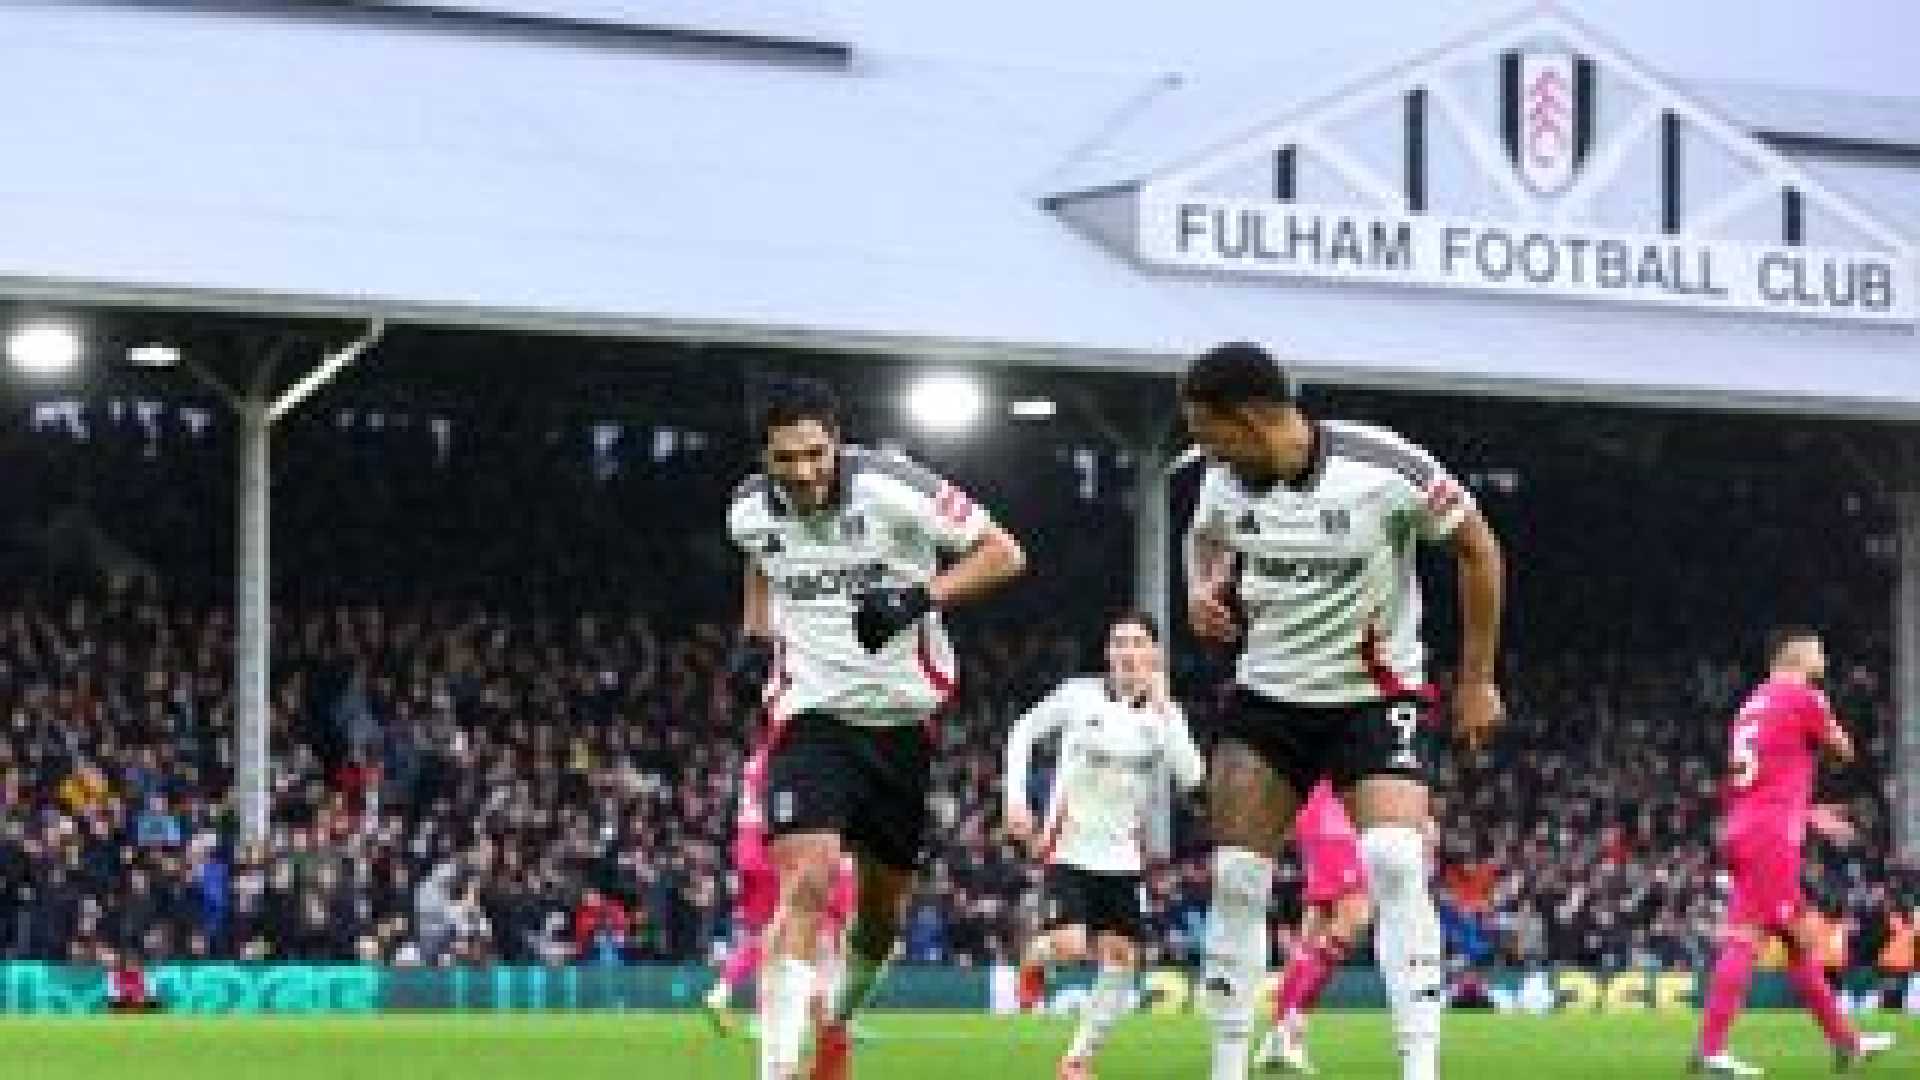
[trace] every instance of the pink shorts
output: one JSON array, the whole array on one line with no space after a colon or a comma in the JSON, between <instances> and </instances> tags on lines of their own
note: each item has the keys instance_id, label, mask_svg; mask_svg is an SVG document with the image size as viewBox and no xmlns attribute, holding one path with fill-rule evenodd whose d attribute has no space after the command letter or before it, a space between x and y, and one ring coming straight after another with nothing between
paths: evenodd
<instances>
[{"instance_id":1,"label":"pink shorts","mask_svg":"<svg viewBox=\"0 0 1920 1080\"><path fill-rule=\"evenodd\" d=\"M1347 896L1366 891L1366 881L1357 842L1352 836L1301 837L1298 850L1305 870L1304 903L1322 906L1332 905Z\"/></svg>"},{"instance_id":2,"label":"pink shorts","mask_svg":"<svg viewBox=\"0 0 1920 1080\"><path fill-rule=\"evenodd\" d=\"M857 887L856 876L851 866L844 862L836 872L828 901L825 916L830 931L836 933L850 923L856 910L857 898Z\"/></svg>"},{"instance_id":3,"label":"pink shorts","mask_svg":"<svg viewBox=\"0 0 1920 1080\"><path fill-rule=\"evenodd\" d=\"M1801 887L1802 860L1799 845L1785 842L1781 838L1762 836L1729 840L1724 852L1731 885L1728 909L1728 920L1737 923L1755 925L1770 931L1785 931L1804 909L1805 903Z\"/></svg>"},{"instance_id":4,"label":"pink shorts","mask_svg":"<svg viewBox=\"0 0 1920 1080\"><path fill-rule=\"evenodd\" d=\"M749 866L740 873L740 896L736 906L737 917L747 927L755 931L763 930L771 921L778 908L780 893L778 875L769 862Z\"/></svg>"}]
</instances>

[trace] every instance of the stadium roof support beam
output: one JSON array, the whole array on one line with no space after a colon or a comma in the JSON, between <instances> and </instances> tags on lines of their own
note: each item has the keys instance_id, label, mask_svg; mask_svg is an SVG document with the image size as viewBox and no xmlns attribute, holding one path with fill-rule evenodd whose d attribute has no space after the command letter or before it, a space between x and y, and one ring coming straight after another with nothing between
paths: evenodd
<instances>
[{"instance_id":1,"label":"stadium roof support beam","mask_svg":"<svg viewBox=\"0 0 1920 1080\"><path fill-rule=\"evenodd\" d=\"M237 553L235 575L235 659L234 704L235 760L232 798L243 847L266 844L272 819L268 786L269 725L270 495L271 436L274 423L360 358L384 334L384 324L375 320L358 339L333 352L277 396L270 391L284 351L272 346L255 363L249 387L239 391L193 359L183 356L183 366L228 402L238 421Z\"/></svg>"},{"instance_id":2,"label":"stadium roof support beam","mask_svg":"<svg viewBox=\"0 0 1920 1080\"><path fill-rule=\"evenodd\" d=\"M1920 429L1909 429L1903 436L1894 496L1896 513L1897 579L1893 600L1895 741L1894 850L1908 856L1920 855Z\"/></svg>"},{"instance_id":3,"label":"stadium roof support beam","mask_svg":"<svg viewBox=\"0 0 1920 1080\"><path fill-rule=\"evenodd\" d=\"M1133 604L1154 618L1164 639L1171 632L1170 613L1172 529L1171 520L1171 474L1185 459L1176 460L1172 452L1172 439L1177 423L1170 412L1151 414L1144 420L1131 425L1116 420L1091 393L1077 392L1068 397L1086 422L1111 443L1127 452L1134 464L1135 474L1132 498L1134 541Z\"/></svg>"},{"instance_id":4,"label":"stadium roof support beam","mask_svg":"<svg viewBox=\"0 0 1920 1080\"><path fill-rule=\"evenodd\" d=\"M1163 440L1141 443L1130 448L1135 464L1134 519L1135 528L1134 579L1135 604L1156 620L1163 642L1170 639L1171 545L1171 457Z\"/></svg>"}]
</instances>

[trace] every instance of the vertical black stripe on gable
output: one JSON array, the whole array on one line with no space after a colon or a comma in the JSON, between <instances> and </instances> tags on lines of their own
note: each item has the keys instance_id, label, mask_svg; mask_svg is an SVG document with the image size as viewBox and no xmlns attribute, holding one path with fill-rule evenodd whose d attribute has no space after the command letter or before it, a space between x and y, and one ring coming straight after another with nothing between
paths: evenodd
<instances>
[{"instance_id":1,"label":"vertical black stripe on gable","mask_svg":"<svg viewBox=\"0 0 1920 1080\"><path fill-rule=\"evenodd\" d=\"M1405 112L1405 184L1408 213L1423 214L1427 204L1426 137L1426 89L1418 86L1406 95Z\"/></svg>"},{"instance_id":2,"label":"vertical black stripe on gable","mask_svg":"<svg viewBox=\"0 0 1920 1080\"><path fill-rule=\"evenodd\" d=\"M1662 113L1661 163L1662 171L1661 185L1662 195L1662 231L1668 234L1677 234L1681 229L1682 200L1681 145L1681 124L1679 115L1670 109Z\"/></svg>"}]
</instances>

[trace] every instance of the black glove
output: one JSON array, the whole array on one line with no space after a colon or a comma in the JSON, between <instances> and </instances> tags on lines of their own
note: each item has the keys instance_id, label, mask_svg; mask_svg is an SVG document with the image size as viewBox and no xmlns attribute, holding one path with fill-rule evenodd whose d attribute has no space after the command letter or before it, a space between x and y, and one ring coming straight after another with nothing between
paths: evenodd
<instances>
[{"instance_id":1,"label":"black glove","mask_svg":"<svg viewBox=\"0 0 1920 1080\"><path fill-rule=\"evenodd\" d=\"M736 645L728 659L728 672L730 687L736 701L743 709L756 710L761 706L765 687L772 674L775 652L774 641L763 637L744 637Z\"/></svg>"},{"instance_id":2,"label":"black glove","mask_svg":"<svg viewBox=\"0 0 1920 1080\"><path fill-rule=\"evenodd\" d=\"M854 631L861 645L870 653L878 652L885 644L933 609L929 590L921 584L903 587L881 587L869 589L861 595L854 618Z\"/></svg>"}]
</instances>

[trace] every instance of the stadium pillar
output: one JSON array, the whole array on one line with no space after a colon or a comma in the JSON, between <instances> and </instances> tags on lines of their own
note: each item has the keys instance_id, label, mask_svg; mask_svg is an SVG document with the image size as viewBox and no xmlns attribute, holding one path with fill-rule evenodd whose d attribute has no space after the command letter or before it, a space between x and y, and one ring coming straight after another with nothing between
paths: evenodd
<instances>
[{"instance_id":1,"label":"stadium pillar","mask_svg":"<svg viewBox=\"0 0 1920 1080\"><path fill-rule=\"evenodd\" d=\"M240 842L244 845L264 845L272 821L268 787L270 712L269 708L270 478L271 438L274 424L379 341L385 325L376 319L359 339L332 353L275 397L269 390L278 362L278 350L268 352L254 368L252 388L243 395L189 354L182 363L196 378L220 394L234 411L238 427L237 555L235 584L234 775L231 803L238 820Z\"/></svg>"},{"instance_id":2,"label":"stadium pillar","mask_svg":"<svg viewBox=\"0 0 1920 1080\"><path fill-rule=\"evenodd\" d=\"M1895 781L1894 848L1908 855L1920 855L1920 435L1908 435L1895 488L1898 580L1894 592L1894 706L1896 733L1894 769Z\"/></svg>"},{"instance_id":3,"label":"stadium pillar","mask_svg":"<svg viewBox=\"0 0 1920 1080\"><path fill-rule=\"evenodd\" d=\"M1170 547L1170 482L1168 468L1170 457L1159 440L1137 445L1131 449L1135 465L1134 518L1135 529L1134 576L1134 604L1155 618L1163 636L1171 633L1169 618L1170 569L1168 564Z\"/></svg>"},{"instance_id":4,"label":"stadium pillar","mask_svg":"<svg viewBox=\"0 0 1920 1080\"><path fill-rule=\"evenodd\" d=\"M239 455L235 630L235 802L243 845L264 845L270 822L267 789L269 728L268 687L269 498L271 403L261 397L238 400Z\"/></svg>"},{"instance_id":5,"label":"stadium pillar","mask_svg":"<svg viewBox=\"0 0 1920 1080\"><path fill-rule=\"evenodd\" d=\"M1124 450L1133 462L1135 473L1131 494L1135 535L1132 604L1155 618L1164 637L1172 631L1169 621L1171 484L1170 472L1174 459L1168 448L1178 420L1171 413L1139 415L1130 422L1115 414L1092 394L1074 394L1067 399L1077 407L1082 417L1115 447Z\"/></svg>"}]
</instances>

